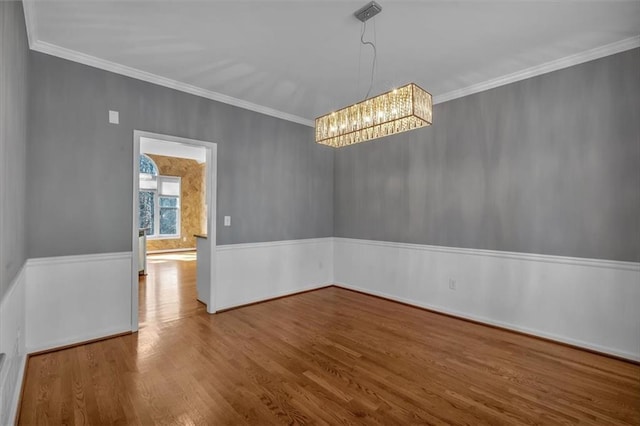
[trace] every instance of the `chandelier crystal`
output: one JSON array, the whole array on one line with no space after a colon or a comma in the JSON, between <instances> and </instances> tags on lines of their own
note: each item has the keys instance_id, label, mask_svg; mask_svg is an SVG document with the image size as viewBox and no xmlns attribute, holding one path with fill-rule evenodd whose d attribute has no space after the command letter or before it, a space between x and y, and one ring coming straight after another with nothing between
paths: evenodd
<instances>
[{"instance_id":1,"label":"chandelier crystal","mask_svg":"<svg viewBox=\"0 0 640 426\"><path fill-rule=\"evenodd\" d=\"M325 115L315 119L315 142L338 148L431 125L432 121L432 95L413 83L404 86Z\"/></svg>"}]
</instances>

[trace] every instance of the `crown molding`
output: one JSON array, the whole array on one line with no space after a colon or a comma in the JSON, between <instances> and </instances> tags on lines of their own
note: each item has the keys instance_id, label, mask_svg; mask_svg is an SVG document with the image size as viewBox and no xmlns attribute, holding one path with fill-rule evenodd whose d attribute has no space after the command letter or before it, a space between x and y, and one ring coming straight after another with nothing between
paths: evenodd
<instances>
[{"instance_id":1,"label":"crown molding","mask_svg":"<svg viewBox=\"0 0 640 426\"><path fill-rule=\"evenodd\" d=\"M47 54L133 78L166 87L241 108L311 127L315 126L315 120L302 117L209 90L127 66L110 61L40 40L37 29L37 22L35 8L35 0L22 0L28 41L31 50Z\"/></svg>"},{"instance_id":2,"label":"crown molding","mask_svg":"<svg viewBox=\"0 0 640 426\"><path fill-rule=\"evenodd\" d=\"M46 42L36 40L31 45L32 50L51 55L86 65L112 72L122 75L184 92L223 103L260 113L311 127L315 124L311 120L264 106L205 89L192 85L127 66L59 46Z\"/></svg>"},{"instance_id":3,"label":"crown molding","mask_svg":"<svg viewBox=\"0 0 640 426\"><path fill-rule=\"evenodd\" d=\"M22 0L23 11L25 18L25 23L29 47L33 50L33 44L38 40L38 36L36 22L34 2L36 0Z\"/></svg>"},{"instance_id":4,"label":"crown molding","mask_svg":"<svg viewBox=\"0 0 640 426\"><path fill-rule=\"evenodd\" d=\"M36 21L35 0L22 0L29 45L32 50L47 54L162 86L234 106L304 125L311 127L315 126L314 120L302 117L209 90L127 66L39 40ZM640 47L640 35L629 38L525 69L509 74L438 95L434 95L433 103L438 104L537 76L625 51Z\"/></svg>"},{"instance_id":5,"label":"crown molding","mask_svg":"<svg viewBox=\"0 0 640 426\"><path fill-rule=\"evenodd\" d=\"M588 50L539 65L532 67L460 89L434 96L434 104L441 103L473 94L530 78L608 56L625 51L640 47L640 36L636 36Z\"/></svg>"}]
</instances>

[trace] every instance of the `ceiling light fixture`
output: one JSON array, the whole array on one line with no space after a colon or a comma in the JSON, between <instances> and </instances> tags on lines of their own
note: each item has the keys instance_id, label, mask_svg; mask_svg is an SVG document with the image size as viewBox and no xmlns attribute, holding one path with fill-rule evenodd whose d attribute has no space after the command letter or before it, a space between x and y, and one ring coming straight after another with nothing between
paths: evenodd
<instances>
[{"instance_id":1,"label":"ceiling light fixture","mask_svg":"<svg viewBox=\"0 0 640 426\"><path fill-rule=\"evenodd\" d=\"M374 50L371 79L369 90L363 101L319 117L315 121L315 136L316 142L334 147L342 147L427 126L432 124L432 96L414 83L410 83L404 86L371 98L369 96L373 83L373 79L376 61L376 48L373 42L362 40L366 29L366 21L381 12L382 7L374 1L372 1L354 13L357 19L363 22L363 30L361 36L361 43L371 45Z\"/></svg>"}]
</instances>

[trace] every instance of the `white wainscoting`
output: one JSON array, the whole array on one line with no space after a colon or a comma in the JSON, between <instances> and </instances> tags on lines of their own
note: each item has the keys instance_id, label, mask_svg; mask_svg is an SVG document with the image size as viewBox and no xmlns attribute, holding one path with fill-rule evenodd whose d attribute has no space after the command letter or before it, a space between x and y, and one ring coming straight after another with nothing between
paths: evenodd
<instances>
[{"instance_id":1,"label":"white wainscoting","mask_svg":"<svg viewBox=\"0 0 640 426\"><path fill-rule=\"evenodd\" d=\"M0 302L0 352L7 354L0 372L0 425L13 424L15 417L22 386L23 375L26 362L25 335L25 302L26 269L24 265L14 279Z\"/></svg>"},{"instance_id":2,"label":"white wainscoting","mask_svg":"<svg viewBox=\"0 0 640 426\"><path fill-rule=\"evenodd\" d=\"M640 264L635 263L492 251L454 248L339 238L334 238L334 277L337 285L422 307L515 330L638 361L640 357ZM449 288L449 279L455 280L455 291Z\"/></svg>"},{"instance_id":3,"label":"white wainscoting","mask_svg":"<svg viewBox=\"0 0 640 426\"><path fill-rule=\"evenodd\" d=\"M31 353L103 337L131 330L131 252L124 252L31 259L27 261L26 309L26 350Z\"/></svg>"},{"instance_id":4,"label":"white wainscoting","mask_svg":"<svg viewBox=\"0 0 640 426\"><path fill-rule=\"evenodd\" d=\"M223 245L217 247L217 280L214 301L216 310L220 310L326 286L333 283L333 238L328 238L309 239L258 243Z\"/></svg>"}]
</instances>

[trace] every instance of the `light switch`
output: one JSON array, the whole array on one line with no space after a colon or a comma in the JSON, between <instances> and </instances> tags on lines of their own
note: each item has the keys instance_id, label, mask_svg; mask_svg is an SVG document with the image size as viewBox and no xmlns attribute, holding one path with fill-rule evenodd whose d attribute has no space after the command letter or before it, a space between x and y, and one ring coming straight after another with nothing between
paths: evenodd
<instances>
[{"instance_id":1,"label":"light switch","mask_svg":"<svg viewBox=\"0 0 640 426\"><path fill-rule=\"evenodd\" d=\"M231 226L231 217L229 216L224 216L224 226L227 227Z\"/></svg>"},{"instance_id":2,"label":"light switch","mask_svg":"<svg viewBox=\"0 0 640 426\"><path fill-rule=\"evenodd\" d=\"M114 124L119 124L119 111L109 110L109 123Z\"/></svg>"}]
</instances>

